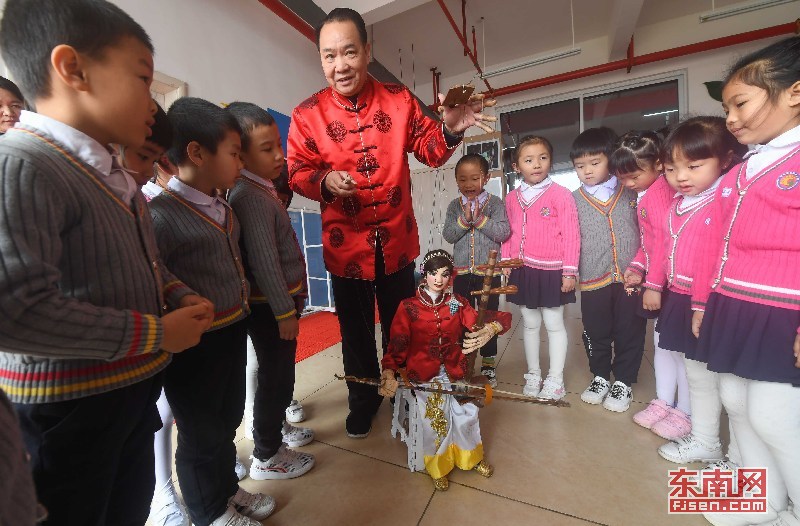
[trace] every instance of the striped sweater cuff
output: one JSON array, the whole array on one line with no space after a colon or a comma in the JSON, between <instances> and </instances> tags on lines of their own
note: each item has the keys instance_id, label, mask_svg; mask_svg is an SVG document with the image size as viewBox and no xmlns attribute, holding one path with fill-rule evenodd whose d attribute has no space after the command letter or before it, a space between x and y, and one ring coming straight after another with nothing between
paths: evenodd
<instances>
[{"instance_id":1,"label":"striped sweater cuff","mask_svg":"<svg viewBox=\"0 0 800 526\"><path fill-rule=\"evenodd\" d=\"M630 264L626 270L627 271L633 272L637 274L643 278L645 274L645 270L643 266L638 262L635 261Z\"/></svg>"},{"instance_id":2,"label":"striped sweater cuff","mask_svg":"<svg viewBox=\"0 0 800 526\"><path fill-rule=\"evenodd\" d=\"M136 311L130 311L130 323L123 342L121 356L118 358L136 356L151 353L158 351L163 339L163 327L159 317L151 314L143 314Z\"/></svg>"},{"instance_id":3,"label":"striped sweater cuff","mask_svg":"<svg viewBox=\"0 0 800 526\"><path fill-rule=\"evenodd\" d=\"M652 290L658 292L663 292L663 286L653 283L649 281L645 281L642 285L644 288Z\"/></svg>"},{"instance_id":4,"label":"striped sweater cuff","mask_svg":"<svg viewBox=\"0 0 800 526\"><path fill-rule=\"evenodd\" d=\"M276 321L282 321L290 318L296 315L297 312L296 309L292 309L291 311L283 314L277 315L279 314L275 314L275 317Z\"/></svg>"},{"instance_id":5,"label":"striped sweater cuff","mask_svg":"<svg viewBox=\"0 0 800 526\"><path fill-rule=\"evenodd\" d=\"M463 219L464 219L463 216L459 216L457 220L457 223L461 228L465 230L469 230L470 229L470 225L466 224Z\"/></svg>"},{"instance_id":6,"label":"striped sweater cuff","mask_svg":"<svg viewBox=\"0 0 800 526\"><path fill-rule=\"evenodd\" d=\"M168 306L174 309L179 308L181 299L186 296L192 294L197 294L180 280L175 280L165 284L163 290L164 298Z\"/></svg>"},{"instance_id":7,"label":"striped sweater cuff","mask_svg":"<svg viewBox=\"0 0 800 526\"><path fill-rule=\"evenodd\" d=\"M484 227L488 221L488 216L483 216L481 220L473 225L476 226L474 227L479 229Z\"/></svg>"},{"instance_id":8,"label":"striped sweater cuff","mask_svg":"<svg viewBox=\"0 0 800 526\"><path fill-rule=\"evenodd\" d=\"M692 300L691 303L691 310L696 311L704 312L705 310L706 304L707 303L694 300Z\"/></svg>"}]
</instances>

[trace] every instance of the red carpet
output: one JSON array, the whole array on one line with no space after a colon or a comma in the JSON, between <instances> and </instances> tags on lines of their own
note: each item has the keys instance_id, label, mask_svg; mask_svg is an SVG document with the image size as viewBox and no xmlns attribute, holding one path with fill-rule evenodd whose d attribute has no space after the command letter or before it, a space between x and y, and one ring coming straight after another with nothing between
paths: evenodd
<instances>
[{"instance_id":1,"label":"red carpet","mask_svg":"<svg viewBox=\"0 0 800 526\"><path fill-rule=\"evenodd\" d=\"M341 335L338 322L338 318L334 313L324 311L301 317L299 322L300 328L296 356L296 363L312 356L332 346L341 341ZM379 323L379 316L376 306L375 313L375 324Z\"/></svg>"}]
</instances>

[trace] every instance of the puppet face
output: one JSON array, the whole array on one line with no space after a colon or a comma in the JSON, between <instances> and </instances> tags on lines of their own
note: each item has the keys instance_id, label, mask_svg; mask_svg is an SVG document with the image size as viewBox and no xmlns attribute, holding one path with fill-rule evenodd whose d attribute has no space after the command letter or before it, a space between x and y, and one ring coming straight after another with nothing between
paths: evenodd
<instances>
[{"instance_id":1,"label":"puppet face","mask_svg":"<svg viewBox=\"0 0 800 526\"><path fill-rule=\"evenodd\" d=\"M426 286L430 291L442 293L450 284L452 272L448 267L443 267L433 271L428 271L425 275Z\"/></svg>"}]
</instances>

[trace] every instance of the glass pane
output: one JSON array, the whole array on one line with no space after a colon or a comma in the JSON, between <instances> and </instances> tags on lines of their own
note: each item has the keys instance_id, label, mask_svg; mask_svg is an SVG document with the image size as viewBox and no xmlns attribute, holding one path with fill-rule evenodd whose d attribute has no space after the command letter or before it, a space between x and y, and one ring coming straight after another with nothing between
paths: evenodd
<instances>
[{"instance_id":1,"label":"glass pane","mask_svg":"<svg viewBox=\"0 0 800 526\"><path fill-rule=\"evenodd\" d=\"M297 238L302 250L304 247L302 246L303 242L302 221L301 216L302 212L288 211L291 221L291 223L297 237Z\"/></svg>"},{"instance_id":2,"label":"glass pane","mask_svg":"<svg viewBox=\"0 0 800 526\"><path fill-rule=\"evenodd\" d=\"M580 102L578 98L500 114L503 150L503 170L509 185L508 191L514 188L518 185L517 177L513 170L512 164L515 159L515 145L523 138L528 135L539 135L548 139L554 147L552 173L573 169L569 155L572 142L580 132Z\"/></svg>"},{"instance_id":3,"label":"glass pane","mask_svg":"<svg viewBox=\"0 0 800 526\"><path fill-rule=\"evenodd\" d=\"M679 118L678 91L678 80L665 82L584 98L584 129L602 126L610 127L620 134L633 130L649 130L658 131L676 122Z\"/></svg>"},{"instance_id":4,"label":"glass pane","mask_svg":"<svg viewBox=\"0 0 800 526\"><path fill-rule=\"evenodd\" d=\"M307 301L308 305L316 307L330 307L328 293L328 282L325 280L313 279L309 279L309 297Z\"/></svg>"},{"instance_id":5,"label":"glass pane","mask_svg":"<svg viewBox=\"0 0 800 526\"><path fill-rule=\"evenodd\" d=\"M322 245L321 215L316 213L304 212L305 230L305 241L307 245Z\"/></svg>"},{"instance_id":6,"label":"glass pane","mask_svg":"<svg viewBox=\"0 0 800 526\"><path fill-rule=\"evenodd\" d=\"M327 277L322 253L324 249L320 246L318 247L306 247L306 260L308 273L309 277L324 279Z\"/></svg>"}]
</instances>

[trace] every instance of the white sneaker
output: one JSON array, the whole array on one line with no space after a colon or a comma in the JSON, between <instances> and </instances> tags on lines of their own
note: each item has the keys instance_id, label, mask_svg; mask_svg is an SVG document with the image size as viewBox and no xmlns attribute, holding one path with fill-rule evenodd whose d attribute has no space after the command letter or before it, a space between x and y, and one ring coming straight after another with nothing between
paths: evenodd
<instances>
[{"instance_id":1,"label":"white sneaker","mask_svg":"<svg viewBox=\"0 0 800 526\"><path fill-rule=\"evenodd\" d=\"M628 410L630 406L632 398L632 389L624 383L616 380L610 388L608 394L603 402L603 407L609 411L618 412L624 412Z\"/></svg>"},{"instance_id":2,"label":"white sneaker","mask_svg":"<svg viewBox=\"0 0 800 526\"><path fill-rule=\"evenodd\" d=\"M276 453L270 458L266 460L261 460L252 456L253 461L250 470L250 477L255 480L278 480L296 478L308 472L313 466L315 462L314 456L310 454L298 452L287 448L283 443Z\"/></svg>"},{"instance_id":3,"label":"white sneaker","mask_svg":"<svg viewBox=\"0 0 800 526\"><path fill-rule=\"evenodd\" d=\"M540 374L536 373L525 373L523 376L526 381L522 394L525 396L534 397L538 397L541 390L542 380Z\"/></svg>"},{"instance_id":4,"label":"white sneaker","mask_svg":"<svg viewBox=\"0 0 800 526\"><path fill-rule=\"evenodd\" d=\"M675 441L664 444L658 450L659 455L663 458L669 461L680 464L703 461L704 462L710 462L723 459L724 457L720 444L718 442L714 447L710 448L702 444L693 437L693 434L680 438Z\"/></svg>"},{"instance_id":5,"label":"white sneaker","mask_svg":"<svg viewBox=\"0 0 800 526\"><path fill-rule=\"evenodd\" d=\"M168 485L163 489L155 494L151 506L151 511L147 521L154 526L191 526L191 522L187 510L180 500L174 489L171 480Z\"/></svg>"},{"instance_id":6,"label":"white sneaker","mask_svg":"<svg viewBox=\"0 0 800 526\"><path fill-rule=\"evenodd\" d=\"M246 468L237 454L236 459L235 468L235 472L239 481L243 480L247 475L247 468Z\"/></svg>"},{"instance_id":7,"label":"white sneaker","mask_svg":"<svg viewBox=\"0 0 800 526\"><path fill-rule=\"evenodd\" d=\"M248 517L243 515L236 511L233 506L229 505L225 512L211 523L210 526L261 526L261 523Z\"/></svg>"},{"instance_id":8,"label":"white sneaker","mask_svg":"<svg viewBox=\"0 0 800 526\"><path fill-rule=\"evenodd\" d=\"M273 497L260 493L256 493L252 494L239 487L237 492L229 501L229 506L234 508L235 511L244 516L257 521L263 520L271 514L275 508L275 501Z\"/></svg>"},{"instance_id":9,"label":"white sneaker","mask_svg":"<svg viewBox=\"0 0 800 526\"><path fill-rule=\"evenodd\" d=\"M563 379L555 379L549 376L548 376L543 383L542 388L539 394L540 398L556 400L563 399L566 393L565 386Z\"/></svg>"},{"instance_id":10,"label":"white sneaker","mask_svg":"<svg viewBox=\"0 0 800 526\"><path fill-rule=\"evenodd\" d=\"M298 427L292 425L285 421L284 420L282 431L281 429L282 437L282 442L291 448L305 446L314 440L314 431L308 428Z\"/></svg>"},{"instance_id":11,"label":"white sneaker","mask_svg":"<svg viewBox=\"0 0 800 526\"><path fill-rule=\"evenodd\" d=\"M694 476L690 475L685 478L694 484L698 484L702 476L702 472L710 472L717 469L723 471L736 471L740 466L724 457L723 459L714 461L709 463L698 471L698 476Z\"/></svg>"},{"instance_id":12,"label":"white sneaker","mask_svg":"<svg viewBox=\"0 0 800 526\"><path fill-rule=\"evenodd\" d=\"M610 385L607 380L599 376L596 376L591 383L584 391L581 395L581 400L586 403L596 405L601 403L609 391Z\"/></svg>"},{"instance_id":13,"label":"white sneaker","mask_svg":"<svg viewBox=\"0 0 800 526\"><path fill-rule=\"evenodd\" d=\"M303 408L299 401L293 399L290 404L285 411L286 415L286 420L291 423L297 423L302 422L305 418L305 413Z\"/></svg>"},{"instance_id":14,"label":"white sneaker","mask_svg":"<svg viewBox=\"0 0 800 526\"><path fill-rule=\"evenodd\" d=\"M253 428L254 424L254 418L252 413L246 413L244 419L244 435L246 439L250 440L254 440Z\"/></svg>"}]
</instances>

